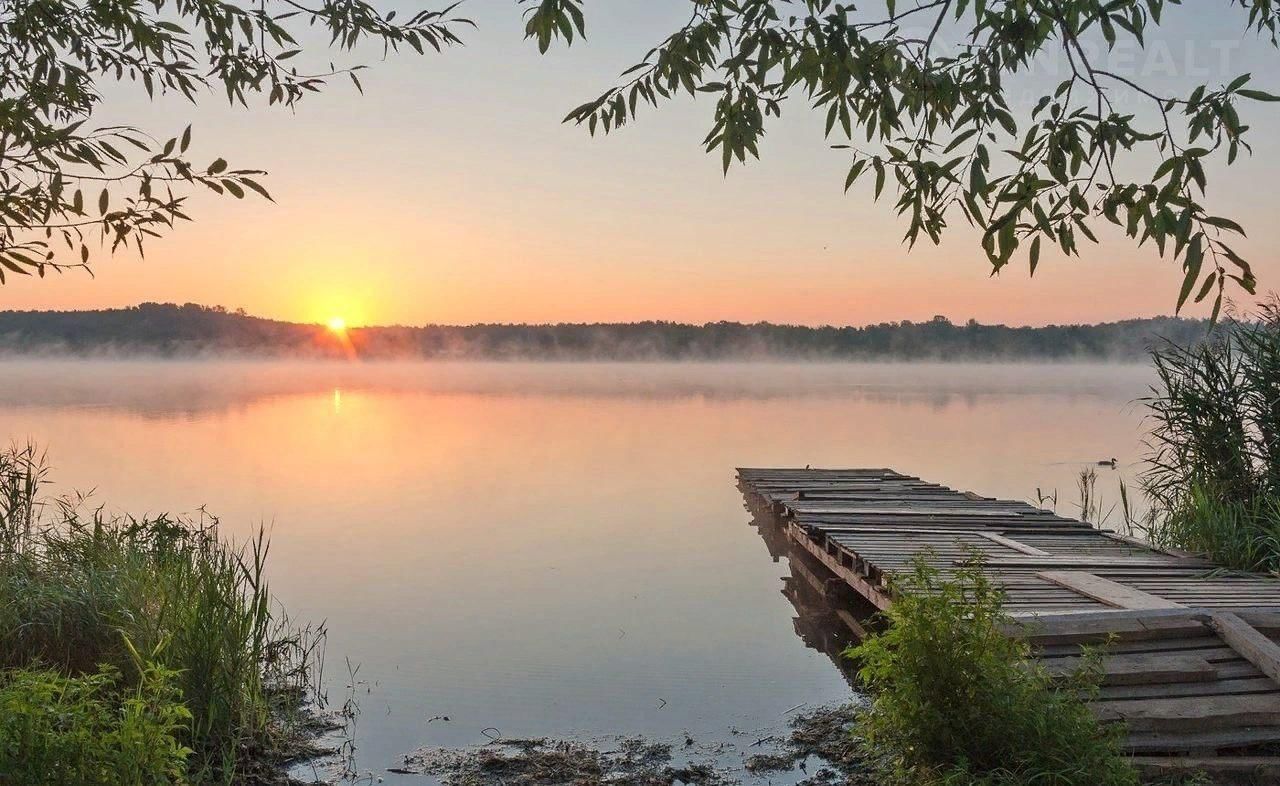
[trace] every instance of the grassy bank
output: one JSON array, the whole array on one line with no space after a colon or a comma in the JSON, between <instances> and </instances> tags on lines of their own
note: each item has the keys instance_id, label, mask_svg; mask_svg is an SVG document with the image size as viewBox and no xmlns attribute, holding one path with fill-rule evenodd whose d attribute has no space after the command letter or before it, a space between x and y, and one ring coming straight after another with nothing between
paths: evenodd
<instances>
[{"instance_id":1,"label":"grassy bank","mask_svg":"<svg viewBox=\"0 0 1280 786\"><path fill-rule=\"evenodd\" d=\"M1095 659L1085 658L1085 667L1070 679L1054 679L1030 657L1026 643L1004 633L1003 594L979 568L963 569L946 579L921 559L900 585L898 598L887 613L889 627L847 652L860 663L860 677L872 691L873 703L857 724L872 759L880 762L885 782L925 786L1135 786L1139 778L1121 752L1122 728L1101 726L1087 707L1085 700L1096 692L1100 677Z\"/></svg>"},{"instance_id":2,"label":"grassy bank","mask_svg":"<svg viewBox=\"0 0 1280 786\"><path fill-rule=\"evenodd\" d=\"M216 519L108 517L75 498L49 499L42 496L46 464L33 448L0 452L0 768L9 783L91 784L122 783L270 783L280 780L279 764L306 750L308 721L302 707L318 681L323 630L294 627L272 600L265 574L269 546L263 533L237 547L220 539Z\"/></svg>"}]
</instances>

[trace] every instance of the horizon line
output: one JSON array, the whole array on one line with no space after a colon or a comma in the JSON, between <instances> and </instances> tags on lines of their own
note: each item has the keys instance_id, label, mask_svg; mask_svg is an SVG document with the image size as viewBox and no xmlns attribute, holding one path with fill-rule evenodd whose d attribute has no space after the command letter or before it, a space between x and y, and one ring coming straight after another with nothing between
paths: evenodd
<instances>
[{"instance_id":1,"label":"horizon line","mask_svg":"<svg viewBox=\"0 0 1280 786\"><path fill-rule=\"evenodd\" d=\"M908 319L857 324L778 322L767 320L748 321L723 319L697 322L657 318L618 321L498 322L445 323L427 322L417 324L391 323L345 324L346 331L406 329L414 330L438 328L459 329L493 327L529 328L544 327L605 327L655 325L700 328L717 325L762 326L815 330L829 329L842 330L909 325L948 324L954 327L965 327L971 324L980 327L998 327L1014 329L1037 329L1075 327L1094 327L1132 322L1170 320L1192 323L1209 321L1203 317L1191 317L1174 314L1126 317L1088 322L1063 322L1038 324L1011 324L1003 322L981 322L974 318L958 321L940 313L929 319L919 321ZM142 301L134 305L65 309L0 309L0 317L7 315L54 314L85 314L135 311L148 307L181 309L191 308L222 315L292 325L327 329L324 321L299 321L251 313L242 308L229 308L219 304L209 305L194 302L178 303L167 301Z\"/></svg>"}]
</instances>

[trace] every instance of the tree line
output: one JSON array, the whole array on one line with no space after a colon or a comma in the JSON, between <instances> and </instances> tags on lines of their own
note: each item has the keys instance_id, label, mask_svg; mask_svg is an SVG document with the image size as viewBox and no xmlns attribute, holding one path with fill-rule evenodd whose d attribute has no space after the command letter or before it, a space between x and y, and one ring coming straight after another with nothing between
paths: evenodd
<instances>
[{"instance_id":1,"label":"tree line","mask_svg":"<svg viewBox=\"0 0 1280 786\"><path fill-rule=\"evenodd\" d=\"M804 326L767 323L712 322L699 325L660 321L624 323L426 325L352 328L340 333L319 325L270 320L215 305L146 303L130 308L76 311L0 311L0 352L13 356L103 356L181 358L227 356L308 358L508 360L1075 360L1139 360L1163 340L1189 345L1206 335L1207 321L1173 317L1130 319L1110 323L1024 327L968 322L959 325L940 315L926 322L901 321L862 326Z\"/></svg>"}]
</instances>

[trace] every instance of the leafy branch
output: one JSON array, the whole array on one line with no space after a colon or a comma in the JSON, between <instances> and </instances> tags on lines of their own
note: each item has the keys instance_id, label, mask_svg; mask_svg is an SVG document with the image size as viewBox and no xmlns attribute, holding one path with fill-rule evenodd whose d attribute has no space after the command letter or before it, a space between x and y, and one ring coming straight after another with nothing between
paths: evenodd
<instances>
[{"instance_id":1,"label":"leafy branch","mask_svg":"<svg viewBox=\"0 0 1280 786\"><path fill-rule=\"evenodd\" d=\"M92 240L109 245L111 251L133 244L141 254L145 242L189 218L184 209L191 188L200 186L241 199L250 191L269 199L258 169L232 169L222 157L198 166L188 155L192 128L164 142L133 126L91 128L88 124L102 101L99 85L109 82L137 84L149 97L173 93L195 103L211 89L219 89L232 102L247 106L250 95L264 95L267 103L292 107L308 93L320 91L331 77L346 75L359 90L361 64L338 68L331 63L305 72L292 64L303 51L295 32L304 25L328 30L331 48L347 52L366 41L381 43L384 54L407 47L420 54L460 43L455 30L472 22L455 14L457 3L436 11L420 11L401 21L362 0L327 0L313 7L291 0L261 0L251 5L215 0L151 0L147 3L104 3L75 0L0 0L0 284L11 274L29 275L89 266Z\"/></svg>"},{"instance_id":2,"label":"leafy branch","mask_svg":"<svg viewBox=\"0 0 1280 786\"><path fill-rule=\"evenodd\" d=\"M1214 215L1203 205L1209 161L1235 163L1241 150L1250 152L1240 112L1244 103L1279 101L1279 97L1252 87L1248 73L1219 86L1199 85L1185 95L1161 95L1142 82L1095 65L1081 42L1090 36L1112 50L1121 39L1145 47L1145 35L1178 0L921 0L902 7L894 0L859 5L823 0L691 0L692 18L622 74L624 80L569 112L564 121L609 134L680 94L716 96L706 150L718 154L724 170L758 156L769 119L779 117L788 99L797 98L822 115L831 145L851 153L844 189L872 176L877 200L892 181L908 245L924 237L937 244L955 213L981 230L981 246L995 273L1023 252L1034 274L1044 249L1055 246L1065 255L1080 255L1079 237L1096 243L1098 223L1115 225L1140 246L1149 241L1184 269L1177 307L1213 296L1216 319L1229 283L1252 294L1257 285L1249 264L1227 242L1245 230L1229 217ZM1011 109L1008 81L1054 53L1065 58L1072 72L1028 112ZM543 51L568 28L583 34L581 0L542 0L529 12L527 31ZM1242 12L1244 26L1275 44L1280 8L1273 0L1229 0L1223 4ZM1161 162L1149 177L1133 177L1134 163L1155 155ZM1142 114L1119 111L1120 94L1151 108ZM947 54L937 53L941 40L951 43Z\"/></svg>"}]
</instances>

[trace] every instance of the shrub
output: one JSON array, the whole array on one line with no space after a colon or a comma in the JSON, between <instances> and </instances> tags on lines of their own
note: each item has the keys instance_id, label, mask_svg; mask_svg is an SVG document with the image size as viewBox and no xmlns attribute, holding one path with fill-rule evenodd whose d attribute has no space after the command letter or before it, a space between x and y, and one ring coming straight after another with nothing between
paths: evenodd
<instances>
[{"instance_id":1,"label":"shrub","mask_svg":"<svg viewBox=\"0 0 1280 786\"><path fill-rule=\"evenodd\" d=\"M143 664L131 688L116 669L107 666L92 674L70 677L48 668L15 669L0 674L0 782L16 784L44 784L48 786L156 786L184 783L189 750L179 742L191 718L174 683L175 673L151 663Z\"/></svg>"},{"instance_id":2,"label":"shrub","mask_svg":"<svg viewBox=\"0 0 1280 786\"><path fill-rule=\"evenodd\" d=\"M1083 701L1097 686L1096 663L1065 682L1052 679L1028 654L1026 642L1004 635L1003 593L977 568L963 568L947 579L921 559L899 587L899 597L887 614L890 625L848 652L861 663L859 675L873 692L872 706L859 720L859 731L875 754L883 758L892 777L904 783L1009 786L1034 783L1046 786L1129 786L1137 783L1136 775L1121 753L1119 728L1101 726Z\"/></svg>"},{"instance_id":3,"label":"shrub","mask_svg":"<svg viewBox=\"0 0 1280 786\"><path fill-rule=\"evenodd\" d=\"M191 719L176 735L192 752L186 759L189 780L196 783L244 783L296 751L306 738L299 701L316 689L323 630L296 629L272 603L264 573L269 545L261 530L247 545L231 546L219 538L216 520L105 518L100 511L83 517L70 501L40 504L26 478L43 476L43 470L21 466L36 461L33 451L12 451L0 460L0 500L12 500L0 508L0 668L21 669L36 665L71 678L92 678L105 670L133 688L141 677L129 641L143 652L156 652L156 667L164 670ZM31 491L5 494L5 477Z\"/></svg>"}]
</instances>

